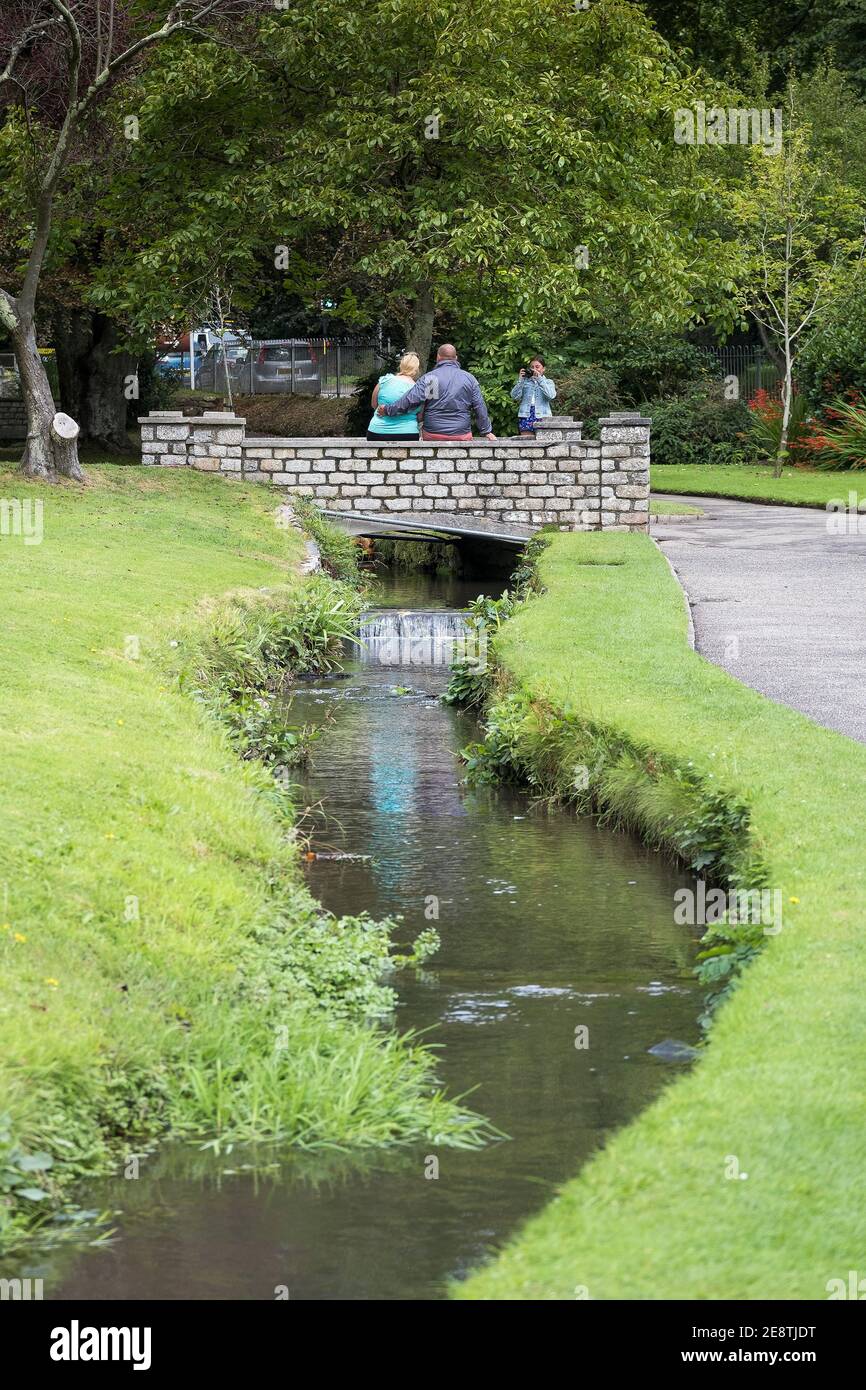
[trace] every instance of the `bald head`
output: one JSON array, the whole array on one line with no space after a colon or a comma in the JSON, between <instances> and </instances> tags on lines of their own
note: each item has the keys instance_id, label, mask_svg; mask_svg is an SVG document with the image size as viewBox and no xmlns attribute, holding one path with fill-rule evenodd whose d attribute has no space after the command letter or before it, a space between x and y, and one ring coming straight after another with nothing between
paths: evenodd
<instances>
[{"instance_id":1,"label":"bald head","mask_svg":"<svg viewBox=\"0 0 866 1390\"><path fill-rule=\"evenodd\" d=\"M437 361L443 360L446 361L456 361L458 357L457 349L451 343L444 343L437 349Z\"/></svg>"}]
</instances>

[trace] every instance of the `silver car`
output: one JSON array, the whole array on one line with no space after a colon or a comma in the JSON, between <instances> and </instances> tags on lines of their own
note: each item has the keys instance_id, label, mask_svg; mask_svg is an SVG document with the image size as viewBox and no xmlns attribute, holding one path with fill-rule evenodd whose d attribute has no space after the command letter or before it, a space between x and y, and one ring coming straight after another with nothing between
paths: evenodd
<instances>
[{"instance_id":1,"label":"silver car","mask_svg":"<svg viewBox=\"0 0 866 1390\"><path fill-rule=\"evenodd\" d=\"M319 395L322 389L322 374L319 350L304 339L264 341L253 345L250 356L251 378L251 388L254 393L271 393L291 391L304 394Z\"/></svg>"}]
</instances>

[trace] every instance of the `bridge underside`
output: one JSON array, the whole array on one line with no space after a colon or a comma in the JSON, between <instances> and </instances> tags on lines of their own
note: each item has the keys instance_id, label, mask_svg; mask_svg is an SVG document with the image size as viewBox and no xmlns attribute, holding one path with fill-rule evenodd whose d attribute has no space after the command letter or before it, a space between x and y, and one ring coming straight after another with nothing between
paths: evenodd
<instances>
[{"instance_id":1,"label":"bridge underside","mask_svg":"<svg viewBox=\"0 0 866 1390\"><path fill-rule=\"evenodd\" d=\"M322 508L322 514L352 535L361 537L477 544L489 543L495 546L506 546L516 549L522 548L535 532L535 528L524 525L496 522L484 517L451 513L425 512L421 518L417 512L380 514L350 513Z\"/></svg>"}]
</instances>

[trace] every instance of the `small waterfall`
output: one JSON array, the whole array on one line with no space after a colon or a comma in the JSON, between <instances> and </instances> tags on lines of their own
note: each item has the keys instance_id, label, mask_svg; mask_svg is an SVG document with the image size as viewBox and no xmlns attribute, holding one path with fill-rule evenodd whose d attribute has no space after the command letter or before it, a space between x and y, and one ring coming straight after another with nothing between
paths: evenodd
<instances>
[{"instance_id":1,"label":"small waterfall","mask_svg":"<svg viewBox=\"0 0 866 1390\"><path fill-rule=\"evenodd\" d=\"M460 610L371 610L361 615L358 648L360 660L364 663L384 667L448 667L453 660L471 659L477 653L478 635L475 629L469 627L466 613Z\"/></svg>"}]
</instances>

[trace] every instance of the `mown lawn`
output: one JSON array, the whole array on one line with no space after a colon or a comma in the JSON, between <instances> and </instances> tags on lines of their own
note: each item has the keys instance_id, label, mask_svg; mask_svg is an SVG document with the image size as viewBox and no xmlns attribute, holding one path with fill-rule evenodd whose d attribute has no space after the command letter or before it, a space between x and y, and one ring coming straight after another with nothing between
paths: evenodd
<instances>
[{"instance_id":1,"label":"mown lawn","mask_svg":"<svg viewBox=\"0 0 866 1390\"><path fill-rule=\"evenodd\" d=\"M738 498L758 502L825 508L831 500L848 506L849 492L853 491L866 502L866 476L850 471L821 471L796 468L784 468L781 478L775 479L771 464L743 466L688 466L651 464L651 485L653 493L665 493Z\"/></svg>"},{"instance_id":2,"label":"mown lawn","mask_svg":"<svg viewBox=\"0 0 866 1390\"><path fill-rule=\"evenodd\" d=\"M503 628L497 652L517 686L687 764L750 804L752 828L770 867L769 885L782 891L784 923L716 1016L704 1057L602 1151L493 1262L455 1290L457 1297L519 1299L823 1299L827 1282L862 1264L866 1238L866 1209L862 1196L866 1036L866 937L862 926L866 865L862 849L866 795L866 749L749 690L688 648L683 596L663 557L648 538L613 535L555 535L540 564L546 591ZM747 1178L732 1179L732 1157Z\"/></svg>"},{"instance_id":3,"label":"mown lawn","mask_svg":"<svg viewBox=\"0 0 866 1390\"><path fill-rule=\"evenodd\" d=\"M181 695L167 687L146 657L154 625L230 588L285 582L303 544L298 533L278 530L268 514L271 499L248 486L231 489L189 473L89 465L87 487L24 485L13 472L0 474L0 497L43 502L43 541L30 545L11 533L0 538L4 615L0 672L0 750L2 754L0 865L3 901L0 937L0 1110L10 1114L13 1146L53 1153L57 1170L65 1142L84 1171L100 1143L105 1095L91 1082L101 1069L130 1069L150 1085L166 1036L200 995L194 981L213 984L232 969L232 936L256 903L255 867L279 854L279 835L247 789L222 741Z\"/></svg>"}]
</instances>

